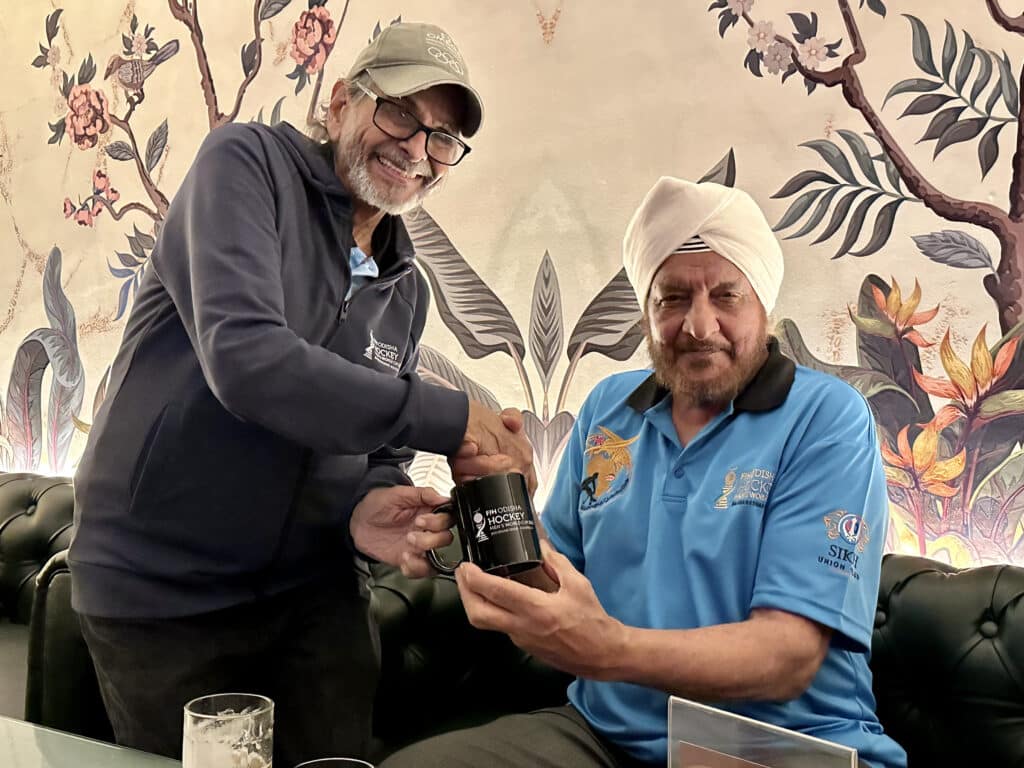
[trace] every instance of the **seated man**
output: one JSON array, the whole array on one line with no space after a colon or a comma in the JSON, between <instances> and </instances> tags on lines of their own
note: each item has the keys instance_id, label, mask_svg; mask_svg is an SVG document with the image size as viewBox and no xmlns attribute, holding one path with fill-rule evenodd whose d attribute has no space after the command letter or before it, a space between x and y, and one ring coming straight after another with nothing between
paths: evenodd
<instances>
[{"instance_id":1,"label":"seated man","mask_svg":"<svg viewBox=\"0 0 1024 768\"><path fill-rule=\"evenodd\" d=\"M564 707L505 717L479 728L449 733L406 748L383 763L388 768L443 766L664 766L667 752L667 694L683 696L858 749L863 766L900 768L907 763L903 750L885 734L875 714L868 658L887 520L887 495L873 418L864 398L837 378L797 366L781 354L766 325L784 273L781 250L761 211L748 194L718 185L661 178L637 209L624 237L625 267L638 296L654 371L613 375L599 384L581 409L545 511L545 591L483 573L470 563L458 567L457 580L467 615L476 627L506 632L524 651L577 676Z\"/></svg>"}]
</instances>

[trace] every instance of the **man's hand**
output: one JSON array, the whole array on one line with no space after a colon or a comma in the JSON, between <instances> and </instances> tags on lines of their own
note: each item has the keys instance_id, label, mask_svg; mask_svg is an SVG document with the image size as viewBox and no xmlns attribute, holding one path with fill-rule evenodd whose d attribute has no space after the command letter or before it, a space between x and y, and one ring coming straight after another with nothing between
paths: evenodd
<instances>
[{"instance_id":1,"label":"man's hand","mask_svg":"<svg viewBox=\"0 0 1024 768\"><path fill-rule=\"evenodd\" d=\"M525 475L530 495L536 490L537 482L533 462L532 447L524 432L522 414L516 409L507 409L497 414L478 402L469 400L469 418L462 446L451 462L453 477L457 483L485 475L509 472L519 472Z\"/></svg>"},{"instance_id":2,"label":"man's hand","mask_svg":"<svg viewBox=\"0 0 1024 768\"><path fill-rule=\"evenodd\" d=\"M433 571L425 556L427 550L446 546L454 540L450 528L455 524L451 515L434 513L433 509L449 500L431 489L406 486L394 486L371 490L353 511L350 523L350 532L356 547L359 551L375 559L401 568L402 573L408 577L417 578L430 575Z\"/></svg>"},{"instance_id":3,"label":"man's hand","mask_svg":"<svg viewBox=\"0 0 1024 768\"><path fill-rule=\"evenodd\" d=\"M456 571L456 579L464 607L471 624L477 628L505 632L519 647L553 666L578 676L601 680L613 679L614 669L626 639L626 627L604 611L589 581L562 555L556 552L546 541L542 541L543 567L548 576L559 585L558 590L550 593L486 573L473 564L463 563Z\"/></svg>"}]
</instances>

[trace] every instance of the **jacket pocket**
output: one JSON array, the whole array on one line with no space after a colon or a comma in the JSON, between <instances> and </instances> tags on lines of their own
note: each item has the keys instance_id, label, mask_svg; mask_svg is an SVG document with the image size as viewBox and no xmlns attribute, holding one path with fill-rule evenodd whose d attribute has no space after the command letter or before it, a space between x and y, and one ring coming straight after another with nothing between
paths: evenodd
<instances>
[{"instance_id":1,"label":"jacket pocket","mask_svg":"<svg viewBox=\"0 0 1024 768\"><path fill-rule=\"evenodd\" d=\"M136 459L129 485L130 502L129 507L131 515L145 511L138 508L139 503L150 505L158 502L163 489L167 486L168 479L174 476L172 444L180 415L179 408L173 403L169 403L157 415L146 434Z\"/></svg>"}]
</instances>

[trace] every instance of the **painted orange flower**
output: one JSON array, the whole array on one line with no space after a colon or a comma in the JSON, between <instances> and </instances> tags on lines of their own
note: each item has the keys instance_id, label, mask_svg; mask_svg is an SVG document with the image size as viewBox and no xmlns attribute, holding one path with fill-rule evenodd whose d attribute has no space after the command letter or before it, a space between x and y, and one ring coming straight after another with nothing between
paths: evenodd
<instances>
[{"instance_id":1,"label":"painted orange flower","mask_svg":"<svg viewBox=\"0 0 1024 768\"><path fill-rule=\"evenodd\" d=\"M851 318L857 327L867 333L899 340L905 339L920 348L932 346L933 342L927 342L914 327L929 322L936 317L939 307L921 312L916 311L921 301L921 288L916 278L914 289L910 296L903 300L900 287L896 279L892 277L890 293L887 297L878 286L871 285L874 302L885 319L862 318L856 315L851 306L849 310Z\"/></svg>"},{"instance_id":2,"label":"painted orange flower","mask_svg":"<svg viewBox=\"0 0 1024 768\"><path fill-rule=\"evenodd\" d=\"M916 382L926 393L952 401L941 410L954 409L961 415L984 420L991 420L1010 413L1004 406L1012 406L1017 399L1018 392L1010 391L997 395L1000 381L1006 375L1021 339L1020 335L1011 339L1000 348L994 359L985 341L986 329L984 325L974 341L969 365L960 359L953 350L948 329L940 345L940 358L949 380L927 376L914 369L913 374Z\"/></svg>"},{"instance_id":3,"label":"painted orange flower","mask_svg":"<svg viewBox=\"0 0 1024 768\"><path fill-rule=\"evenodd\" d=\"M893 451L884 441L881 445L881 453L886 463L885 472L888 482L908 490L915 489L946 498L956 495L960 489L949 484L963 473L966 461L966 449L961 449L953 458L938 460L939 433L952 422L948 413L941 412L924 427L911 444L908 438L909 425L902 428L897 437L897 452Z\"/></svg>"}]
</instances>

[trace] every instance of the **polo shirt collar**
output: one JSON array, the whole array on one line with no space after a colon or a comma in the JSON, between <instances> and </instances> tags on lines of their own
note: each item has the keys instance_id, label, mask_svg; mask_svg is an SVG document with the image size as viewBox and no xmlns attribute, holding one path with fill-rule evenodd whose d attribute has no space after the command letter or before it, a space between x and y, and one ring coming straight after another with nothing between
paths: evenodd
<instances>
[{"instance_id":1,"label":"polo shirt collar","mask_svg":"<svg viewBox=\"0 0 1024 768\"><path fill-rule=\"evenodd\" d=\"M759 412L772 410L783 404L791 388L795 375L795 363L780 352L778 340L774 337L769 337L767 359L753 378L733 402L733 411ZM656 405L670 394L669 390L658 383L653 373L627 398L627 404L641 414Z\"/></svg>"}]
</instances>

